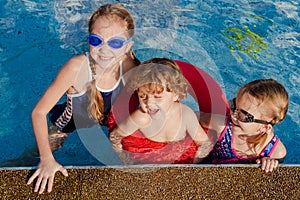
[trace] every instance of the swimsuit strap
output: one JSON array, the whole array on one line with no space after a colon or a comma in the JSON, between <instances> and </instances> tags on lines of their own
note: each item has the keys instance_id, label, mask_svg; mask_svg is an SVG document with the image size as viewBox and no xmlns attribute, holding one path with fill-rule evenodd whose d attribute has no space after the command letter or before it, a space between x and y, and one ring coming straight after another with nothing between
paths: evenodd
<instances>
[{"instance_id":1,"label":"swimsuit strap","mask_svg":"<svg viewBox=\"0 0 300 200\"><path fill-rule=\"evenodd\" d=\"M279 138L277 135L274 135L270 142L269 142L261 153L260 156L264 157L265 156L271 156L271 155L275 149L275 148L277 145L280 139Z\"/></svg>"},{"instance_id":2,"label":"swimsuit strap","mask_svg":"<svg viewBox=\"0 0 300 200\"><path fill-rule=\"evenodd\" d=\"M123 61L121 59L119 63L120 69L120 79L122 80L123 84L124 85L125 85L125 81L123 75L123 66L122 65Z\"/></svg>"}]
</instances>

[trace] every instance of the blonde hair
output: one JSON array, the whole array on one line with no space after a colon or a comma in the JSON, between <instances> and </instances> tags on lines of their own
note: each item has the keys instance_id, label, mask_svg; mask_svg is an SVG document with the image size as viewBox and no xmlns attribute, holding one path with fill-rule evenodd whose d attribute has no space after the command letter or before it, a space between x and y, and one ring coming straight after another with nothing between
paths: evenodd
<instances>
[{"instance_id":1,"label":"blonde hair","mask_svg":"<svg viewBox=\"0 0 300 200\"><path fill-rule=\"evenodd\" d=\"M128 33L129 38L133 36L135 27L133 18L129 12L125 7L120 4L106 4L98 8L99 9L95 11L90 19L89 24L89 33L92 33L96 20L100 17L109 17L115 20L120 20L126 22L126 29ZM103 120L106 116L104 113L104 104L102 96L97 89L96 86L95 76L96 76L96 64L94 59L89 55L89 60L91 71L92 71L93 79L87 88L87 94L90 100L90 104L88 106L88 110L89 116L97 121L101 124L103 124ZM131 56L135 63L139 63L138 59L134 55L131 49Z\"/></svg>"},{"instance_id":2,"label":"blonde hair","mask_svg":"<svg viewBox=\"0 0 300 200\"><path fill-rule=\"evenodd\" d=\"M288 94L285 88L279 83L275 80L271 79L262 79L260 80L256 80L249 83L243 86L238 92L237 97L241 97L246 94L250 95L256 99L262 107L262 112L265 118L271 118L270 125L274 125L282 121L285 117L288 110L288 106L289 98ZM268 134L264 133L258 137L253 141L249 141L255 145L255 147L259 144L266 140Z\"/></svg>"},{"instance_id":3,"label":"blonde hair","mask_svg":"<svg viewBox=\"0 0 300 200\"><path fill-rule=\"evenodd\" d=\"M139 87L144 86L148 87L148 92L154 94L158 94L164 91L164 87L169 92L175 92L179 97L179 99L184 99L187 94L188 84L181 71L178 65L173 61L169 59L165 58L154 58L144 62L136 68L134 69L133 73L129 77L128 86L131 91L137 91Z\"/></svg>"},{"instance_id":4,"label":"blonde hair","mask_svg":"<svg viewBox=\"0 0 300 200\"><path fill-rule=\"evenodd\" d=\"M129 34L129 37L132 37L134 34L135 26L134 21L130 13L129 12L123 5L119 4L106 4L102 6L98 8L99 9L95 11L89 21L89 33L93 33L92 32L94 28L94 25L96 21L99 17L111 17L115 19L118 19L122 21L126 22L126 28Z\"/></svg>"}]
</instances>

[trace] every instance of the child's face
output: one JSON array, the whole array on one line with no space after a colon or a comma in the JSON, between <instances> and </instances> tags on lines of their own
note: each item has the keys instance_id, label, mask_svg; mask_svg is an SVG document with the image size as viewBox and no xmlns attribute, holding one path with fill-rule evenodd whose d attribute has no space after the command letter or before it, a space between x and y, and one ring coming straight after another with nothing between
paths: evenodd
<instances>
[{"instance_id":1,"label":"child's face","mask_svg":"<svg viewBox=\"0 0 300 200\"><path fill-rule=\"evenodd\" d=\"M178 99L178 95L172 92L168 92L164 87L164 91L160 93L155 93L153 94L148 92L148 87L143 86L138 88L138 96L141 108L144 112L149 114L151 117L166 116L168 115L169 111L172 107L172 106Z\"/></svg>"},{"instance_id":2,"label":"child's face","mask_svg":"<svg viewBox=\"0 0 300 200\"><path fill-rule=\"evenodd\" d=\"M128 37L125 21L117 20L115 18L101 17L99 17L95 22L93 29L91 33L101 37L104 41L104 44L98 47L93 47L95 46L90 45L90 51L92 56L96 62L101 68L105 68L109 67L113 64L121 60L126 52L130 49L133 43L134 42L130 42L122 47L118 49L111 48L107 43L108 40L114 37L118 37L123 38L127 41Z\"/></svg>"},{"instance_id":3,"label":"child's face","mask_svg":"<svg viewBox=\"0 0 300 200\"><path fill-rule=\"evenodd\" d=\"M243 122L243 120L241 120L246 118L245 116L247 112L248 114L246 115L252 115L253 119L265 121L267 122L272 120L271 119L267 119L264 117L264 113L263 111L264 105L263 103L259 103L254 97L248 94L236 98L236 109L241 110L245 113L231 111L231 115L232 119L233 127L232 127L235 133L239 133L239 132L246 136L256 136L262 133L266 132L267 127L269 126L273 127L269 124L266 124L254 122Z\"/></svg>"}]
</instances>

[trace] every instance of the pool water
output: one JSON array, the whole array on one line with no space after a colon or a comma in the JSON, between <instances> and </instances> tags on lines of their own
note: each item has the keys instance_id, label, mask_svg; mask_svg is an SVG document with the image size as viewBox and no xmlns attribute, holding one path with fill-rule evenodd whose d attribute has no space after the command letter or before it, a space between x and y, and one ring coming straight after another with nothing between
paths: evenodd
<instances>
[{"instance_id":1,"label":"pool water","mask_svg":"<svg viewBox=\"0 0 300 200\"><path fill-rule=\"evenodd\" d=\"M0 154L0 166L34 166L38 162L37 153L33 154L36 145L30 119L31 111L38 100L55 77L61 67L70 57L89 50L85 39L87 32L87 22L93 11L100 5L107 3L122 3L131 11L136 23L136 32L134 48L137 55L142 61L154 57L168 57L189 62L203 69L219 82L228 99L233 98L241 85L254 79L267 78L274 78L285 86L290 96L289 110L284 121L274 127L275 131L287 147L288 152L285 162L289 164L300 163L300 135L299 131L300 121L300 94L300 5L298 1L288 0L284 2L248 0L210 0L204 1L192 0L188 1L182 0L106 1L80 1L72 0L30 1L0 0L1 4L0 11L0 140L1 147ZM78 134L74 133L66 141L63 147L54 153L57 160L64 165L95 165L103 163L84 144Z\"/></svg>"}]
</instances>

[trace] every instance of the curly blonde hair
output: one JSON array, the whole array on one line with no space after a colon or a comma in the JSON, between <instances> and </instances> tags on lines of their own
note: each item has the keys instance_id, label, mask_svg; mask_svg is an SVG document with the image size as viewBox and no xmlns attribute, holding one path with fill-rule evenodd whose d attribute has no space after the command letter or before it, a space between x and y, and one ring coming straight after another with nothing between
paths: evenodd
<instances>
[{"instance_id":1,"label":"curly blonde hair","mask_svg":"<svg viewBox=\"0 0 300 200\"><path fill-rule=\"evenodd\" d=\"M96 20L100 17L108 17L114 20L120 20L126 22L126 28L128 32L128 39L134 35L134 31L135 27L133 18L129 12L125 7L120 4L106 4L98 8L99 9L95 11L90 19L89 24L89 33L92 33ZM106 116L104 113L104 104L102 96L99 92L96 87L96 83L95 79L96 73L96 64L94 59L89 55L89 60L90 66L92 73L93 79L87 87L87 94L90 100L90 104L88 106L88 111L90 118L94 119L100 123L100 124L104 124L106 122L102 120L104 120ZM135 63L139 65L139 60L135 56L131 49L131 55Z\"/></svg>"},{"instance_id":2,"label":"curly blonde hair","mask_svg":"<svg viewBox=\"0 0 300 200\"><path fill-rule=\"evenodd\" d=\"M133 91L137 91L139 87L144 86L148 87L148 92L154 94L158 94L164 91L165 87L167 91L176 93L179 97L179 99L183 99L186 97L188 88L188 83L184 77L178 65L172 60L165 58L154 58L144 62L132 71L134 72L129 76L128 85L129 89L133 92Z\"/></svg>"}]
</instances>

